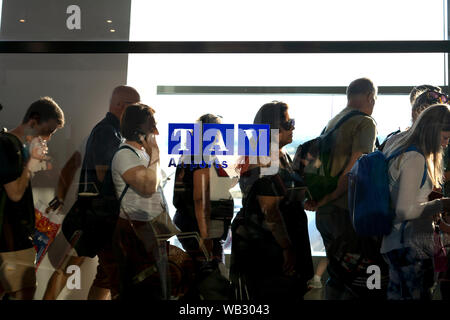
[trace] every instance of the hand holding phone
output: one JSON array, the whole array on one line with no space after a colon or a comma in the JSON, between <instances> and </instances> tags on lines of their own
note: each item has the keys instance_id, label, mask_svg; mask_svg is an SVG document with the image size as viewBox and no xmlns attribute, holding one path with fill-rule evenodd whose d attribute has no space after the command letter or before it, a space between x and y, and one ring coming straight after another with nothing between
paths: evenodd
<instances>
[{"instance_id":1,"label":"hand holding phone","mask_svg":"<svg viewBox=\"0 0 450 320\"><path fill-rule=\"evenodd\" d=\"M141 143L149 156L150 156L151 162L153 162L159 160L159 149L156 140L155 134L151 133L150 133L145 136L140 136L141 142Z\"/></svg>"}]
</instances>

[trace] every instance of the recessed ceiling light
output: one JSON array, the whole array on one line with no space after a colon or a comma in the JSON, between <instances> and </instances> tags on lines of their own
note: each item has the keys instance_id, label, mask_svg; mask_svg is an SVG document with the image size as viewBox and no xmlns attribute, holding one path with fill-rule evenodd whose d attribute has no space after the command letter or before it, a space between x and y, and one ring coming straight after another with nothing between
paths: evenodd
<instances>
[{"instance_id":1,"label":"recessed ceiling light","mask_svg":"<svg viewBox=\"0 0 450 320\"><path fill-rule=\"evenodd\" d=\"M114 29L110 29L110 32L115 32L117 30Z\"/></svg>"},{"instance_id":2,"label":"recessed ceiling light","mask_svg":"<svg viewBox=\"0 0 450 320\"><path fill-rule=\"evenodd\" d=\"M112 22L112 20L106 20L107 23L111 24Z\"/></svg>"},{"instance_id":3,"label":"recessed ceiling light","mask_svg":"<svg viewBox=\"0 0 450 320\"><path fill-rule=\"evenodd\" d=\"M20 24L21 23L25 23L27 21L24 19L19 19Z\"/></svg>"}]
</instances>

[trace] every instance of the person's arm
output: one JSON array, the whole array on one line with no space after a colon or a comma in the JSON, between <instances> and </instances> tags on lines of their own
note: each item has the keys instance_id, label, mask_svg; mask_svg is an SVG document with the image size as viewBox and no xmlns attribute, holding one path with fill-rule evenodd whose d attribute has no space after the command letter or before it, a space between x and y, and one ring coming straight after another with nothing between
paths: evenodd
<instances>
[{"instance_id":1,"label":"person's arm","mask_svg":"<svg viewBox=\"0 0 450 320\"><path fill-rule=\"evenodd\" d=\"M398 196L396 204L396 223L407 220L411 220L426 217L432 218L436 214L442 211L444 207L448 207L448 199L437 199L432 201L420 202L419 197L420 187L423 177L425 161L424 157L418 152L411 151L403 154L404 159L402 159L401 170L399 177Z\"/></svg>"},{"instance_id":2,"label":"person's arm","mask_svg":"<svg viewBox=\"0 0 450 320\"><path fill-rule=\"evenodd\" d=\"M258 195L257 199L261 209L264 214L266 223L280 247L285 248L291 245L291 243L280 211L279 210L279 205L283 197L281 196L264 196Z\"/></svg>"},{"instance_id":3,"label":"person's arm","mask_svg":"<svg viewBox=\"0 0 450 320\"><path fill-rule=\"evenodd\" d=\"M24 168L20 177L13 181L5 184L3 186L9 199L15 202L17 202L21 200L28 186L31 175L31 173L29 169L27 164Z\"/></svg>"},{"instance_id":4,"label":"person's arm","mask_svg":"<svg viewBox=\"0 0 450 320\"><path fill-rule=\"evenodd\" d=\"M356 152L352 154L348 163L340 177L339 177L336 189L331 193L326 195L320 202L319 200L317 207L321 207L327 203L335 200L342 196L348 189L348 179L347 175L350 171L356 162L363 154L362 152Z\"/></svg>"},{"instance_id":5,"label":"person's arm","mask_svg":"<svg viewBox=\"0 0 450 320\"><path fill-rule=\"evenodd\" d=\"M337 188L318 202L314 209L316 209L328 203L337 199L347 192L348 188L348 174L358 159L364 154L372 152L375 148L376 134L376 129L374 121L371 118L364 117L355 130L356 134L353 136L352 145L352 152L347 164L339 178L337 184Z\"/></svg>"},{"instance_id":6,"label":"person's arm","mask_svg":"<svg viewBox=\"0 0 450 320\"><path fill-rule=\"evenodd\" d=\"M282 215L279 209L279 205L283 197L281 196L266 196L258 195L257 198L258 202L263 213L264 213L266 224L271 232L276 241L283 250L283 255L284 259L283 270L285 273L290 274L294 270L296 257L290 240L288 234Z\"/></svg>"},{"instance_id":7,"label":"person's arm","mask_svg":"<svg viewBox=\"0 0 450 320\"><path fill-rule=\"evenodd\" d=\"M155 163L146 167L141 165L131 168L125 171L122 175L122 177L127 184L139 193L144 196L150 196L157 191L157 188L159 184L159 178L157 173L159 168L159 163Z\"/></svg>"},{"instance_id":8,"label":"person's arm","mask_svg":"<svg viewBox=\"0 0 450 320\"><path fill-rule=\"evenodd\" d=\"M81 166L81 154L79 151L75 151L66 163L60 173L54 199L50 201L50 202L46 210L47 214L51 210L58 210L64 203L65 198L72 182L77 169Z\"/></svg>"},{"instance_id":9,"label":"person's arm","mask_svg":"<svg viewBox=\"0 0 450 320\"><path fill-rule=\"evenodd\" d=\"M56 193L57 198L62 202L65 198L72 182L77 169L81 166L81 155L79 151L75 151L70 158L66 163L61 171L60 176L58 182Z\"/></svg>"},{"instance_id":10,"label":"person's arm","mask_svg":"<svg viewBox=\"0 0 450 320\"><path fill-rule=\"evenodd\" d=\"M105 165L97 165L95 166L96 174L97 178L99 182L103 182L104 179L109 168L109 166Z\"/></svg>"},{"instance_id":11,"label":"person's arm","mask_svg":"<svg viewBox=\"0 0 450 320\"><path fill-rule=\"evenodd\" d=\"M123 168L118 172L123 172L121 175L125 182L131 186L135 190L139 193L145 196L150 196L157 191L157 188L160 183L159 173L160 168L159 149L154 135L149 135L146 140L141 141L143 146L150 158L148 166L138 165L133 167L131 163L138 163L138 157L130 150L125 149L120 151L122 157L114 160L119 162L118 166ZM120 165L120 160L125 161L125 167Z\"/></svg>"},{"instance_id":12,"label":"person's arm","mask_svg":"<svg viewBox=\"0 0 450 320\"><path fill-rule=\"evenodd\" d=\"M211 209L210 202L210 189L209 182L210 178L209 173L209 168L205 168L193 171L193 195L195 214L201 238L205 239L209 238L209 225Z\"/></svg>"}]
</instances>

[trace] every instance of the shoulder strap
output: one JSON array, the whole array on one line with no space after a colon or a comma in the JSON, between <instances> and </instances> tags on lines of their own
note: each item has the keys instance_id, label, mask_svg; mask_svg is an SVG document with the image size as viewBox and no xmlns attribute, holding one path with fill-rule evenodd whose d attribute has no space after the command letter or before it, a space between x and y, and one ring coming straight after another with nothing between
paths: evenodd
<instances>
[{"instance_id":1,"label":"shoulder strap","mask_svg":"<svg viewBox=\"0 0 450 320\"><path fill-rule=\"evenodd\" d=\"M375 145L376 149L379 149L381 145L379 141L378 137L376 137Z\"/></svg>"},{"instance_id":2,"label":"shoulder strap","mask_svg":"<svg viewBox=\"0 0 450 320\"><path fill-rule=\"evenodd\" d=\"M354 110L349 112L338 121L333 128L329 131L325 133L326 128L326 126L322 132L322 134L326 133L324 134L327 136L331 134L335 131L344 123L351 118L355 116L361 115L362 116L369 116L367 114L357 110Z\"/></svg>"},{"instance_id":3,"label":"shoulder strap","mask_svg":"<svg viewBox=\"0 0 450 320\"><path fill-rule=\"evenodd\" d=\"M140 158L138 154L131 146L127 145L123 145L116 151L118 152L119 150L128 149L132 151L136 156Z\"/></svg>"},{"instance_id":4,"label":"shoulder strap","mask_svg":"<svg viewBox=\"0 0 450 320\"><path fill-rule=\"evenodd\" d=\"M127 183L124 189L121 194L121 195L119 199L119 205L120 205L130 185L128 184ZM133 151L134 154L139 157L139 156L135 150L131 147L127 145L122 145L117 151L124 149L128 149L132 151Z\"/></svg>"},{"instance_id":5,"label":"shoulder strap","mask_svg":"<svg viewBox=\"0 0 450 320\"><path fill-rule=\"evenodd\" d=\"M289 154L286 152L285 154L289 164L292 165L293 163L293 161Z\"/></svg>"},{"instance_id":6,"label":"shoulder strap","mask_svg":"<svg viewBox=\"0 0 450 320\"><path fill-rule=\"evenodd\" d=\"M380 150L382 150L389 139L401 132L401 130L399 129L395 131L388 134L384 140L379 147Z\"/></svg>"},{"instance_id":7,"label":"shoulder strap","mask_svg":"<svg viewBox=\"0 0 450 320\"><path fill-rule=\"evenodd\" d=\"M403 153L411 151L415 151L423 155L422 151L414 145L410 145L409 147L404 150L398 149L391 154L386 160L388 162ZM424 168L424 172L421 183L420 188L422 188L426 181L427 175L427 167L426 162L425 160Z\"/></svg>"}]
</instances>

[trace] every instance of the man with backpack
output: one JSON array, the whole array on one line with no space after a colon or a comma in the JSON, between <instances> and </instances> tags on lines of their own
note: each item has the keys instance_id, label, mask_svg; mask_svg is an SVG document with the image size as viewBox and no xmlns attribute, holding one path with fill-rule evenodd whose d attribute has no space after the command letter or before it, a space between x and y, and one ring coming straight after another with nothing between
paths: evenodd
<instances>
[{"instance_id":1,"label":"man with backpack","mask_svg":"<svg viewBox=\"0 0 450 320\"><path fill-rule=\"evenodd\" d=\"M325 141L331 144L330 153L327 159L320 159L329 163L322 164L329 168L329 174L337 180L337 184L333 191L326 194L316 201L308 201L305 205L306 210L316 211L316 225L323 239L327 254L330 261L327 270L330 277L326 284L325 295L327 300L335 300L361 298L367 289L364 279L358 278L357 274L366 275L364 267L371 260L366 258L362 251L370 251L379 256L379 250L378 243L372 244L359 238L355 233L349 215L347 193L348 185L347 174L360 156L374 151L376 138L376 123L371 116L377 96L377 89L371 80L366 78L360 78L351 82L347 89L347 106L340 113L330 120L322 135L329 133L334 137Z\"/></svg>"},{"instance_id":2,"label":"man with backpack","mask_svg":"<svg viewBox=\"0 0 450 320\"><path fill-rule=\"evenodd\" d=\"M11 300L32 300L36 287L35 260L36 252L30 239L35 228L35 216L29 166L30 152L26 140L30 137L44 136L50 138L56 131L64 125L64 113L51 97L44 97L31 104L26 113L21 124L10 132L2 131L0 135L0 298L6 293Z\"/></svg>"}]
</instances>

